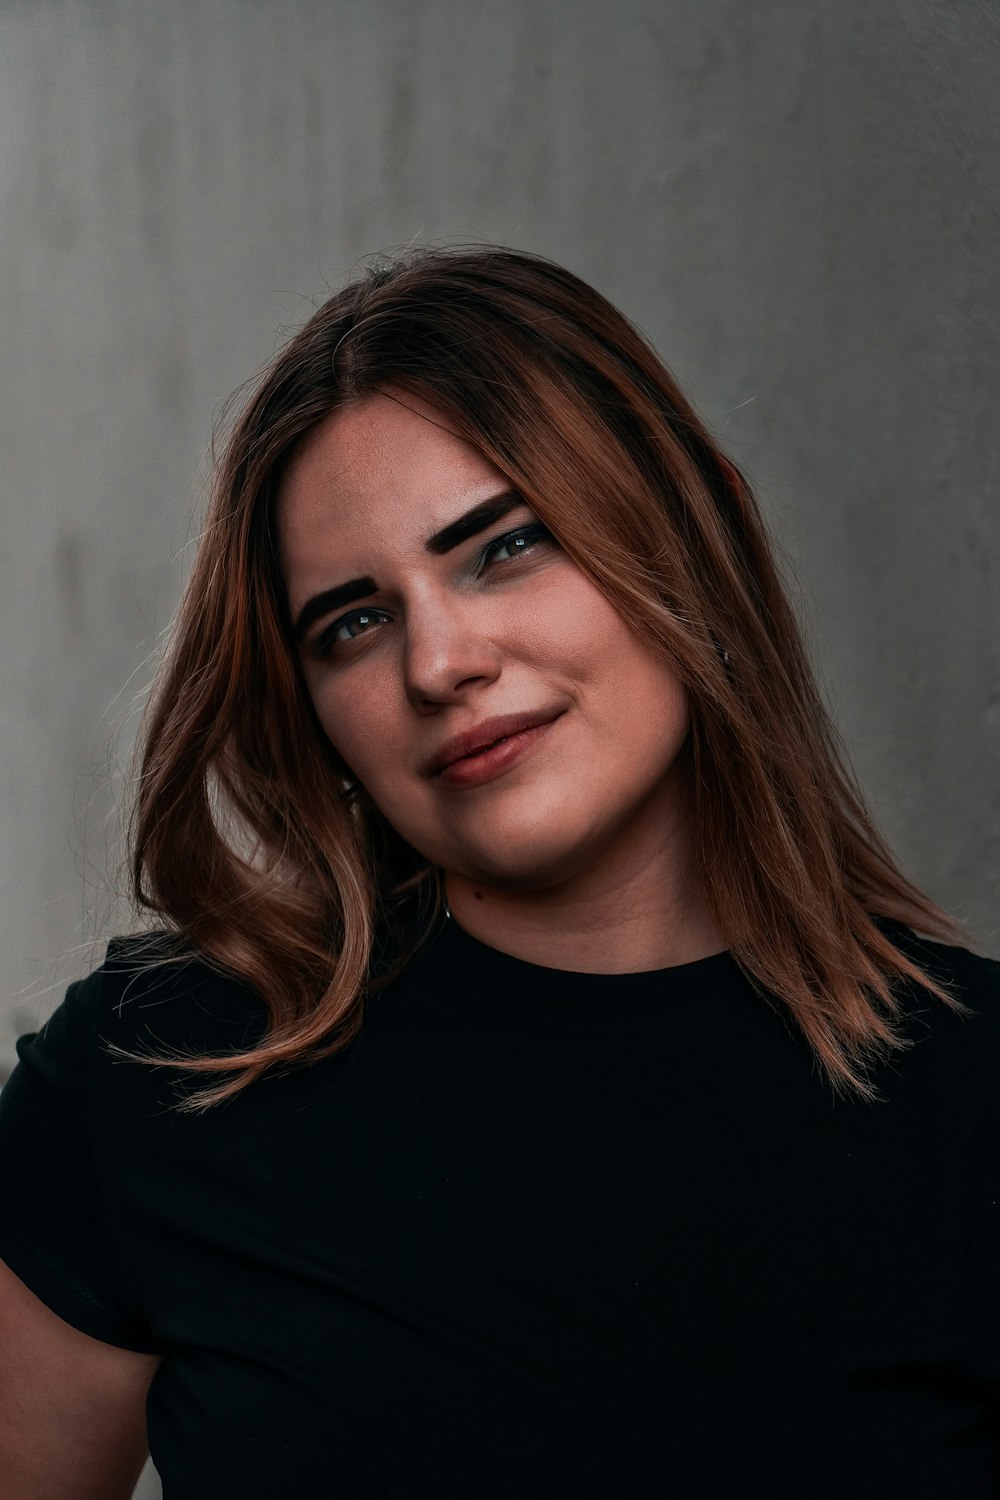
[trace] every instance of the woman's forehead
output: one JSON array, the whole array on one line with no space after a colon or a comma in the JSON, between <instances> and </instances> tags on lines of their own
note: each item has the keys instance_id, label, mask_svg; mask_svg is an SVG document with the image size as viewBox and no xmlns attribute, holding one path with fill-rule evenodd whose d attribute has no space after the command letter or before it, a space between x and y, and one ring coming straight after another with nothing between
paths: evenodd
<instances>
[{"instance_id":1,"label":"woman's forehead","mask_svg":"<svg viewBox=\"0 0 1000 1500\"><path fill-rule=\"evenodd\" d=\"M498 473L485 456L456 432L448 417L419 397L378 392L340 407L304 436L288 468L282 487L282 497L293 502L303 496L354 499L367 495L374 499L387 490L415 491L433 485L436 473L444 480L459 479L485 471Z\"/></svg>"},{"instance_id":2,"label":"woman's forehead","mask_svg":"<svg viewBox=\"0 0 1000 1500\"><path fill-rule=\"evenodd\" d=\"M390 529L401 547L411 549L471 505L504 487L507 479L475 446L457 435L442 414L418 397L376 393L338 409L306 435L287 470L278 495L276 513L279 542L286 571L312 570L310 564L323 560L316 556L381 543Z\"/></svg>"}]
</instances>

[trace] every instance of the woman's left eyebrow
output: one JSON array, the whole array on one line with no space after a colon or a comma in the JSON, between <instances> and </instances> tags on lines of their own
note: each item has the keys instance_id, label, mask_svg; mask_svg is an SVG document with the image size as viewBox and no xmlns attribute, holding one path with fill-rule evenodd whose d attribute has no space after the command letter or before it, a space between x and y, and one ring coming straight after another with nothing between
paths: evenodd
<instances>
[{"instance_id":1,"label":"woman's left eyebrow","mask_svg":"<svg viewBox=\"0 0 1000 1500\"><path fill-rule=\"evenodd\" d=\"M519 506L527 503L519 492L513 489L509 489L481 502L460 517L429 537L425 543L426 550L434 555L444 555L470 537L483 531Z\"/></svg>"},{"instance_id":2,"label":"woman's left eyebrow","mask_svg":"<svg viewBox=\"0 0 1000 1500\"><path fill-rule=\"evenodd\" d=\"M433 555L445 555L469 538L480 533L526 502L520 492L509 489L479 503L454 521L430 536L425 542L425 549ZM300 642L313 623L342 606L370 596L379 590L373 577L364 576L320 593L307 600L300 611L294 624L294 637Z\"/></svg>"}]
</instances>

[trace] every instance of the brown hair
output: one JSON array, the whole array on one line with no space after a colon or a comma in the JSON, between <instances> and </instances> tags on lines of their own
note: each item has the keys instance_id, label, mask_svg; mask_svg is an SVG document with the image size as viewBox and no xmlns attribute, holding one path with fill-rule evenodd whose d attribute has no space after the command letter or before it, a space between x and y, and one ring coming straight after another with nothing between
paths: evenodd
<instances>
[{"instance_id":1,"label":"brown hair","mask_svg":"<svg viewBox=\"0 0 1000 1500\"><path fill-rule=\"evenodd\" d=\"M898 983L911 979L961 1009L894 944L884 918L954 941L962 929L901 875L865 807L820 699L750 486L716 444L655 352L621 313L573 274L542 258L498 246L416 251L372 268L324 303L263 371L233 425L217 468L207 522L148 717L132 829L134 894L140 906L159 914L201 954L248 982L267 1003L268 1029L258 1045L232 1056L184 1058L193 1074L221 1074L179 1106L195 1110L236 1094L268 1067L313 1061L345 1046L359 1031L365 995L402 973L442 906L442 874L402 841L346 770L318 725L291 644L274 534L274 500L289 458L304 434L345 401L389 387L425 398L510 479L577 565L671 665L689 694L690 730L687 746L697 858L708 902L735 958L756 988L780 1001L804 1034L835 1090L876 1098L866 1067L889 1049L908 1045L898 1030ZM394 894L415 891L421 913L415 928L394 927Z\"/></svg>"}]
</instances>

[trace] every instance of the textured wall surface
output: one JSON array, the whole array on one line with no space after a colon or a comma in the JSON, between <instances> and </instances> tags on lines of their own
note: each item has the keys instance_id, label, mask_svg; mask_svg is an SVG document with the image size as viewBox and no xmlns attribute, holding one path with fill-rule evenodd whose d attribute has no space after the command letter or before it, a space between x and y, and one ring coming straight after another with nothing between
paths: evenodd
<instances>
[{"instance_id":1,"label":"textured wall surface","mask_svg":"<svg viewBox=\"0 0 1000 1500\"><path fill-rule=\"evenodd\" d=\"M798 576L818 662L863 780L907 867L987 943L1000 941L997 787L1000 705L996 446L1000 13L976 0L746 4L744 0L486 0L270 0L37 0L0 6L0 297L2 301L3 713L0 890L5 1037L48 1009L54 985L90 958L75 946L117 920L107 907L105 850L140 693L184 574L215 410L362 255L415 240L498 239L557 257L613 297L648 333L754 480Z\"/></svg>"},{"instance_id":2,"label":"textured wall surface","mask_svg":"<svg viewBox=\"0 0 1000 1500\"><path fill-rule=\"evenodd\" d=\"M138 699L184 574L215 409L363 254L412 242L493 239L560 259L611 296L650 336L754 481L790 558L820 670L861 777L905 865L932 894L965 917L982 943L1000 948L1000 622L997 404L1000 11L981 0L770 0L165 0L10 0L0 6L0 298L2 302L2 744L0 748L0 971L5 999L2 1046L53 1007L63 982L90 962L86 940L119 921L106 893L106 852Z\"/></svg>"}]
</instances>

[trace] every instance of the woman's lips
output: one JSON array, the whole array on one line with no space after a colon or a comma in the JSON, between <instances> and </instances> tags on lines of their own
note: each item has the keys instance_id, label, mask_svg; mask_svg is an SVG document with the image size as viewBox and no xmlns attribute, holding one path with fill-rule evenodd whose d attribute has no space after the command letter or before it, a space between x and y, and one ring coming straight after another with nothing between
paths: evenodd
<instances>
[{"instance_id":1,"label":"woman's lips","mask_svg":"<svg viewBox=\"0 0 1000 1500\"><path fill-rule=\"evenodd\" d=\"M478 724L452 736L440 746L423 767L424 775L437 776L447 765L460 758L468 758L497 744L501 739L508 738L558 717L563 710L542 708L534 710L524 710L488 717Z\"/></svg>"},{"instance_id":2,"label":"woman's lips","mask_svg":"<svg viewBox=\"0 0 1000 1500\"><path fill-rule=\"evenodd\" d=\"M439 780L452 787L470 787L495 779L517 764L554 726L558 719L515 733L486 749L453 761L438 774Z\"/></svg>"}]
</instances>

